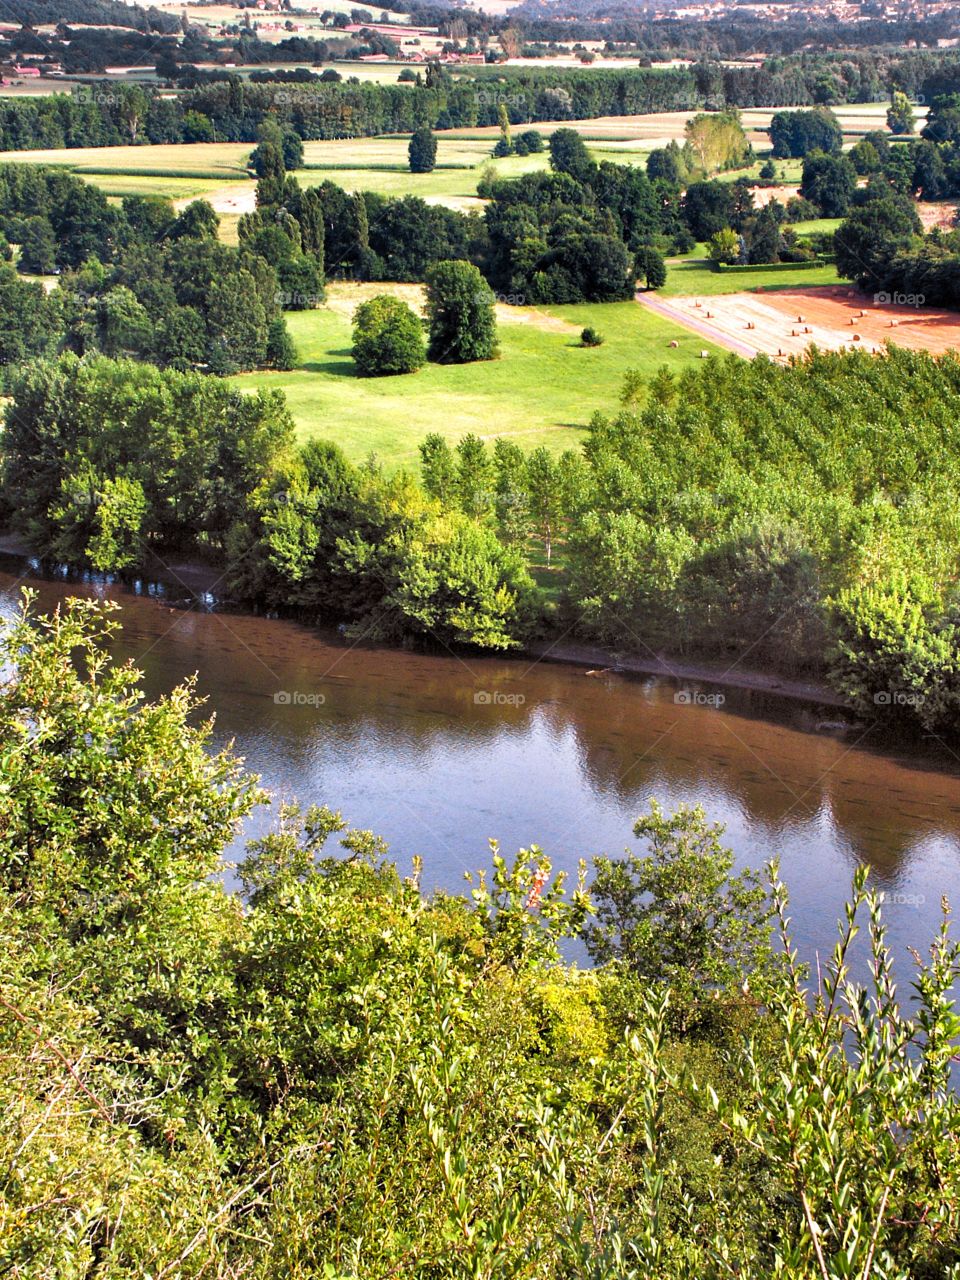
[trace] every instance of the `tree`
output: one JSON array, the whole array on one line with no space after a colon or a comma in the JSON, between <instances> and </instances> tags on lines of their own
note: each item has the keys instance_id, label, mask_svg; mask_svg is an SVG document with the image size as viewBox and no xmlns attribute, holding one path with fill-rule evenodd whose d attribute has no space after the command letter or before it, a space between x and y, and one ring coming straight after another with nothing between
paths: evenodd
<instances>
[{"instance_id":1,"label":"tree","mask_svg":"<svg viewBox=\"0 0 960 1280\"><path fill-rule=\"evenodd\" d=\"M778 262L781 244L781 236L780 227L771 204L767 204L761 211L755 221L750 239L749 263L765 264Z\"/></svg>"},{"instance_id":2,"label":"tree","mask_svg":"<svg viewBox=\"0 0 960 1280\"><path fill-rule=\"evenodd\" d=\"M899 90L894 89L891 96L891 104L886 113L886 120L889 131L895 135L909 135L914 133L915 127L915 115L910 102L906 94Z\"/></svg>"},{"instance_id":3,"label":"tree","mask_svg":"<svg viewBox=\"0 0 960 1280\"><path fill-rule=\"evenodd\" d=\"M408 149L410 172L420 174L432 172L435 167L437 151L437 140L429 126L423 125L416 129L411 137Z\"/></svg>"},{"instance_id":4,"label":"tree","mask_svg":"<svg viewBox=\"0 0 960 1280\"><path fill-rule=\"evenodd\" d=\"M741 249L740 237L730 227L719 229L711 238L708 245L708 255L711 261L723 264L733 264L738 261Z\"/></svg>"},{"instance_id":5,"label":"tree","mask_svg":"<svg viewBox=\"0 0 960 1280\"><path fill-rule=\"evenodd\" d=\"M47 217L35 216L26 219L22 225L19 261L18 266L22 271L40 275L52 273L56 267L57 242L51 225Z\"/></svg>"},{"instance_id":6,"label":"tree","mask_svg":"<svg viewBox=\"0 0 960 1280\"><path fill-rule=\"evenodd\" d=\"M510 155L513 151L509 115L505 103L501 102L498 108L498 123L500 130L500 137L499 144L502 144L500 150L500 155Z\"/></svg>"},{"instance_id":7,"label":"tree","mask_svg":"<svg viewBox=\"0 0 960 1280\"><path fill-rule=\"evenodd\" d=\"M187 238L217 240L220 220L211 204L205 200L199 199L193 201L185 207L166 232L166 238L174 241Z\"/></svg>"},{"instance_id":8,"label":"tree","mask_svg":"<svg viewBox=\"0 0 960 1280\"><path fill-rule=\"evenodd\" d=\"M663 255L658 250L651 246L641 246L637 251L635 259L637 276L643 280L647 290L655 290L661 288L666 284L667 270Z\"/></svg>"},{"instance_id":9,"label":"tree","mask_svg":"<svg viewBox=\"0 0 960 1280\"><path fill-rule=\"evenodd\" d=\"M878 171L881 166L881 160L877 150L873 143L864 138L854 145L849 154L850 160L859 176L866 176Z\"/></svg>"},{"instance_id":10,"label":"tree","mask_svg":"<svg viewBox=\"0 0 960 1280\"><path fill-rule=\"evenodd\" d=\"M800 190L800 195L818 206L825 217L842 217L848 212L855 189L857 177L855 169L847 157L841 155L809 154L804 161Z\"/></svg>"},{"instance_id":11,"label":"tree","mask_svg":"<svg viewBox=\"0 0 960 1280\"><path fill-rule=\"evenodd\" d=\"M19 364L26 359L42 354L54 344L56 331L54 307L42 285L22 280L8 263L1 263L0 268L0 366Z\"/></svg>"},{"instance_id":12,"label":"tree","mask_svg":"<svg viewBox=\"0 0 960 1280\"><path fill-rule=\"evenodd\" d=\"M426 492L446 506L453 505L456 496L457 484L457 469L452 450L446 440L437 433L429 433L421 443L419 448L421 459L421 475Z\"/></svg>"},{"instance_id":13,"label":"tree","mask_svg":"<svg viewBox=\"0 0 960 1280\"><path fill-rule=\"evenodd\" d=\"M687 142L699 168L707 174L721 170L738 167L744 163L750 151L750 145L742 127L738 111L698 113L684 126Z\"/></svg>"},{"instance_id":14,"label":"tree","mask_svg":"<svg viewBox=\"0 0 960 1280\"><path fill-rule=\"evenodd\" d=\"M563 515L563 484L559 467L549 452L542 446L531 453L527 461L527 486L530 517L534 527L543 544L547 567L551 565L553 545L558 525Z\"/></svg>"},{"instance_id":15,"label":"tree","mask_svg":"<svg viewBox=\"0 0 960 1280\"><path fill-rule=\"evenodd\" d=\"M379 295L359 305L353 319L353 356L360 374L364 376L373 376L412 373L422 366L426 358L423 327L418 317L405 303L389 295Z\"/></svg>"},{"instance_id":16,"label":"tree","mask_svg":"<svg viewBox=\"0 0 960 1280\"><path fill-rule=\"evenodd\" d=\"M494 297L478 269L468 261L454 261L437 263L426 275L426 308L429 325L428 358L439 363L462 363L495 358L499 353L497 342Z\"/></svg>"},{"instance_id":17,"label":"tree","mask_svg":"<svg viewBox=\"0 0 960 1280\"><path fill-rule=\"evenodd\" d=\"M461 510L473 519L482 519L488 515L493 506L494 492L494 469L485 443L477 436L471 433L462 438L456 447L456 489L458 504Z\"/></svg>"},{"instance_id":18,"label":"tree","mask_svg":"<svg viewBox=\"0 0 960 1280\"><path fill-rule=\"evenodd\" d=\"M776 112L773 116L769 127L774 156L778 158L803 157L814 151L819 151L829 154L838 154L842 151L843 137L842 127L834 114L824 106L809 110Z\"/></svg>"},{"instance_id":19,"label":"tree","mask_svg":"<svg viewBox=\"0 0 960 1280\"><path fill-rule=\"evenodd\" d=\"M708 182L697 182L689 184L683 199L683 216L695 238L699 240L706 240L722 229L730 226L734 217L734 194L730 183L712 180Z\"/></svg>"},{"instance_id":20,"label":"tree","mask_svg":"<svg viewBox=\"0 0 960 1280\"><path fill-rule=\"evenodd\" d=\"M653 181L659 180L670 186L679 187L686 176L686 168L683 162L681 150L675 141L665 147L652 149L647 157L646 168L648 177Z\"/></svg>"},{"instance_id":21,"label":"tree","mask_svg":"<svg viewBox=\"0 0 960 1280\"><path fill-rule=\"evenodd\" d=\"M934 143L957 143L960 139L960 93L948 93L935 96L928 110L926 123L921 133L921 138Z\"/></svg>"},{"instance_id":22,"label":"tree","mask_svg":"<svg viewBox=\"0 0 960 1280\"><path fill-rule=\"evenodd\" d=\"M290 334L283 316L276 316L268 324L266 340L265 361L272 368L280 370L290 370L296 367L298 355L296 347Z\"/></svg>"},{"instance_id":23,"label":"tree","mask_svg":"<svg viewBox=\"0 0 960 1280\"><path fill-rule=\"evenodd\" d=\"M597 166L591 158L582 137L575 129L562 128L554 131L549 140L550 165L555 172L568 174L577 182L587 184L592 180Z\"/></svg>"},{"instance_id":24,"label":"tree","mask_svg":"<svg viewBox=\"0 0 960 1280\"><path fill-rule=\"evenodd\" d=\"M721 844L722 826L708 822L702 809L683 806L667 817L654 801L648 815L637 820L633 834L645 840L650 851L642 856L630 852L622 858L595 858L595 876L591 889L597 916L584 930L588 951L600 963L615 959L646 982L669 983L693 1000L706 998L714 990L729 990L766 962L770 933L771 905L757 876L748 870L731 879L733 852Z\"/></svg>"}]
</instances>

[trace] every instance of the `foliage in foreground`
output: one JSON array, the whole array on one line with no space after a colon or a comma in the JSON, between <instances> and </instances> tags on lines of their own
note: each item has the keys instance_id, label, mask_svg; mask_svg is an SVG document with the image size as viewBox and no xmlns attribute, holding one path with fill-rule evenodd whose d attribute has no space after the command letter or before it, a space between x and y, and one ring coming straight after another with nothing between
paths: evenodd
<instances>
[{"instance_id":1,"label":"foliage in foreground","mask_svg":"<svg viewBox=\"0 0 960 1280\"><path fill-rule=\"evenodd\" d=\"M788 943L783 886L772 880L784 948L771 952L764 928L771 902L724 880L729 862L702 812L652 813L638 825L648 856L600 861L596 897L604 941L616 958L589 972L561 963L560 941L582 930L592 903L580 885L570 895L536 847L494 864L465 897L424 894L385 860L383 843L324 808L282 807L275 832L249 847L236 898L212 876L237 823L263 798L229 752L212 753L188 686L149 704L133 671L106 657L112 621L103 606L74 601L50 619L21 615L4 630L0 713L0 1269L30 1280L160 1278L557 1277L917 1280L957 1274L960 1257L960 1109L949 1079L960 1031L950 994L960 959L944 925L914 977L912 1011L896 994L877 901L859 875L840 940L819 989L812 993ZM848 958L862 912L868 913L872 979L865 990L849 981ZM733 930L733 901L756 933ZM688 980L674 983L686 948Z\"/></svg>"}]
</instances>

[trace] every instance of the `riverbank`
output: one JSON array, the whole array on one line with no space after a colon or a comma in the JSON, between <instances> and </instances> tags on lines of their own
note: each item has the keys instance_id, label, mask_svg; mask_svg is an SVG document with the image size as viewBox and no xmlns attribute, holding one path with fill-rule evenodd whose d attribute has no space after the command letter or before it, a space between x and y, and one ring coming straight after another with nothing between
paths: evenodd
<instances>
[{"instance_id":1,"label":"riverbank","mask_svg":"<svg viewBox=\"0 0 960 1280\"><path fill-rule=\"evenodd\" d=\"M846 700L823 682L791 678L783 675L750 669L725 661L713 662L706 660L692 662L662 655L627 654L585 644L563 640L533 642L524 647L521 655L535 660L584 667L586 672L600 670L659 677L664 679L761 693L817 705L849 710ZM156 583L210 606L228 606L233 610L252 615L253 611L217 592L223 590L224 570L197 559L161 558L151 554L151 561L137 577L138 582ZM36 561L26 543L18 534L0 534L0 554L26 561Z\"/></svg>"},{"instance_id":2,"label":"riverbank","mask_svg":"<svg viewBox=\"0 0 960 1280\"><path fill-rule=\"evenodd\" d=\"M589 669L655 676L667 679L753 691L849 710L847 701L825 683L747 669L728 662L690 662L657 655L646 656L611 652L598 647L564 641L560 642L539 642L526 647L525 652L539 660L577 665Z\"/></svg>"}]
</instances>

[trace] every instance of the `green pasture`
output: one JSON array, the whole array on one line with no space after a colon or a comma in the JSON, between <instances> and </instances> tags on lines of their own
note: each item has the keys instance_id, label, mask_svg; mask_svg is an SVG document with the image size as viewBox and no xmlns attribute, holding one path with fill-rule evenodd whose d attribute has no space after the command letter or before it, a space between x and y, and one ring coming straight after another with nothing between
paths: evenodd
<instances>
[{"instance_id":1,"label":"green pasture","mask_svg":"<svg viewBox=\"0 0 960 1280\"><path fill-rule=\"evenodd\" d=\"M716 271L707 258L692 256L672 261L668 266L667 281L660 293L666 296L684 296L717 295L758 289L811 287L833 285L841 282L833 263L806 269L800 266L772 271L759 267L751 271L725 273ZM814 224L798 224L802 230Z\"/></svg>"},{"instance_id":2,"label":"green pasture","mask_svg":"<svg viewBox=\"0 0 960 1280\"><path fill-rule=\"evenodd\" d=\"M377 291L396 292L413 302L418 294L409 286L354 286L342 283L330 287L330 304L312 312L288 313L288 325L300 352L297 369L283 373L241 375L234 380L241 388L279 388L284 391L302 437L316 436L336 441L355 461L374 453L389 467L416 466L419 441L433 430L453 442L469 431L490 439L505 435L529 450L542 444L557 452L577 444L594 410L616 411L623 374L631 366L653 374L662 364L675 369L690 364L707 345L702 337L646 311L633 302L538 308L500 308L500 359L471 365L428 365L414 375L358 379L350 353L352 304ZM598 328L606 340L600 348L580 348L579 332L588 325Z\"/></svg>"}]
</instances>

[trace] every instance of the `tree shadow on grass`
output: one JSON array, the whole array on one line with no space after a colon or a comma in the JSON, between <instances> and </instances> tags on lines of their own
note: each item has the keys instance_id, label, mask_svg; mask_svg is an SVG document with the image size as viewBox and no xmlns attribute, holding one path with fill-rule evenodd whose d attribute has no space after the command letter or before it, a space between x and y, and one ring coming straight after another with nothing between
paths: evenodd
<instances>
[{"instance_id":1,"label":"tree shadow on grass","mask_svg":"<svg viewBox=\"0 0 960 1280\"><path fill-rule=\"evenodd\" d=\"M357 379L358 375L355 365L351 361L337 360L335 361L308 361L299 366L300 371L312 373L323 373L335 377Z\"/></svg>"}]
</instances>

